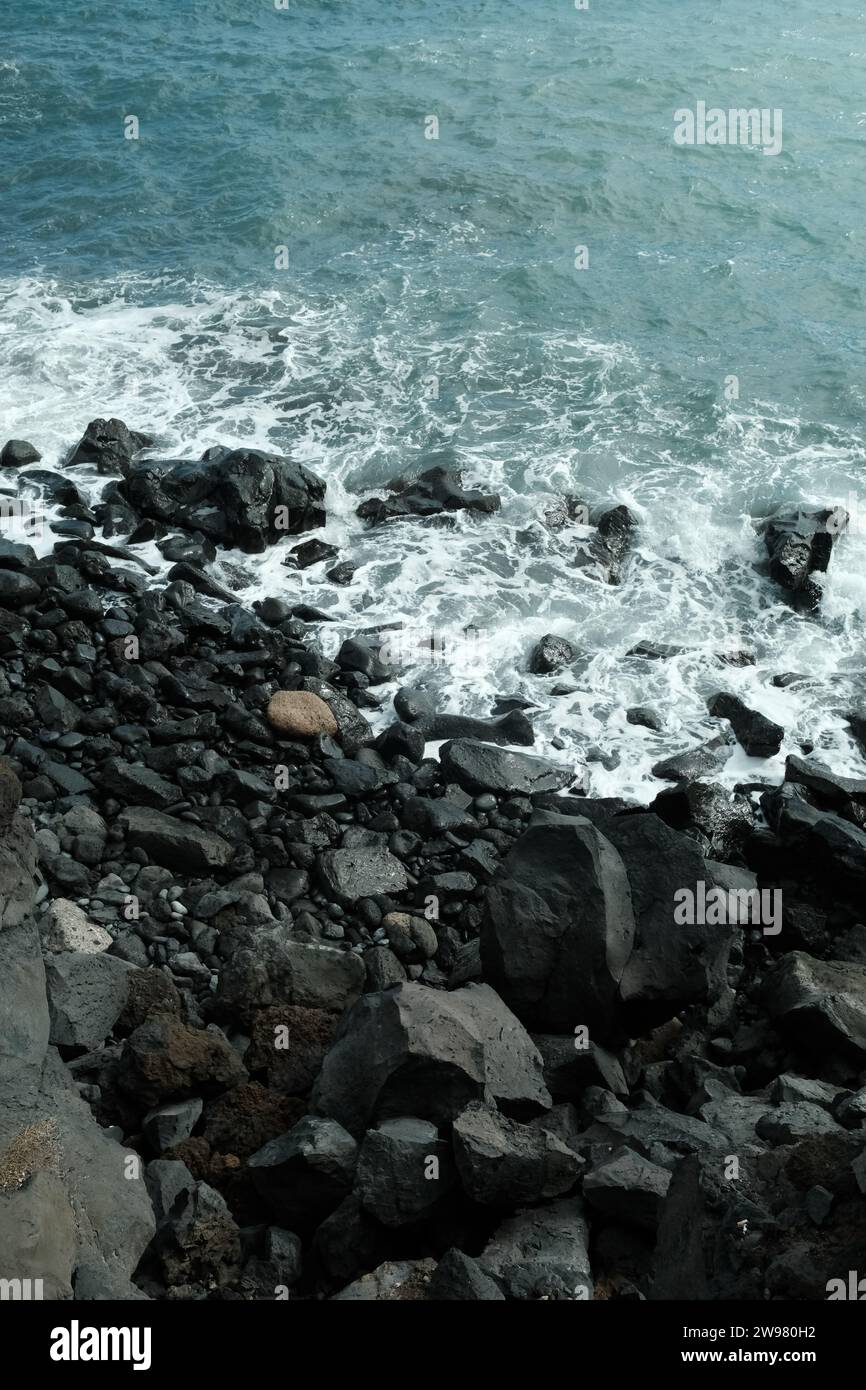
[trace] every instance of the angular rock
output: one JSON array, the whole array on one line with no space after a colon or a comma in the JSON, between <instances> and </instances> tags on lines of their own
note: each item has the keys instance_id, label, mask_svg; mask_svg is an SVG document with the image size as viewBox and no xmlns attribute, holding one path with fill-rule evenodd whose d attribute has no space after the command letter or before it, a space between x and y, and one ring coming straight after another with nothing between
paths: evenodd
<instances>
[{"instance_id":1,"label":"angular rock","mask_svg":"<svg viewBox=\"0 0 866 1390\"><path fill-rule=\"evenodd\" d=\"M548 633L536 645L530 657L528 670L533 674L546 675L556 673L571 664L577 657L577 649L564 638Z\"/></svg>"},{"instance_id":2,"label":"angular rock","mask_svg":"<svg viewBox=\"0 0 866 1390\"><path fill-rule=\"evenodd\" d=\"M785 733L784 728L762 714L747 707L741 699L733 694L721 692L712 697L708 703L708 711L711 716L726 719L731 723L736 738L748 756L763 758L773 757L779 752Z\"/></svg>"},{"instance_id":3,"label":"angular rock","mask_svg":"<svg viewBox=\"0 0 866 1390\"><path fill-rule=\"evenodd\" d=\"M553 1033L573 1033L577 1025L586 1025L593 1039L622 1041L614 1012L620 981L633 946L635 926L629 884L624 864L611 843L587 820L538 811L489 886L481 934L481 954L484 973L505 1001L529 1027Z\"/></svg>"},{"instance_id":4,"label":"angular rock","mask_svg":"<svg viewBox=\"0 0 866 1390\"><path fill-rule=\"evenodd\" d=\"M150 1106L172 1099L185 1099L194 1095L213 1096L244 1082L247 1074L236 1052L220 1033L209 1030L193 1030L169 1014L157 1014L135 1029L125 1041L118 1077L119 1084L132 1096Z\"/></svg>"},{"instance_id":5,"label":"angular rock","mask_svg":"<svg viewBox=\"0 0 866 1390\"><path fill-rule=\"evenodd\" d=\"M483 1205L514 1206L560 1196L573 1187L579 1177L582 1160L555 1135L541 1127L520 1124L477 1102L469 1105L454 1121L452 1132L455 1160L462 1185L468 1196Z\"/></svg>"},{"instance_id":6,"label":"angular rock","mask_svg":"<svg viewBox=\"0 0 866 1390\"><path fill-rule=\"evenodd\" d=\"M93 1048L101 1044L111 1032L127 1001L131 966L113 956L72 951L59 955L51 955L46 961L46 977L51 1025L50 1042L56 1046Z\"/></svg>"},{"instance_id":7,"label":"angular rock","mask_svg":"<svg viewBox=\"0 0 866 1390\"><path fill-rule=\"evenodd\" d=\"M73 450L67 462L68 466L83 464L95 465L100 473L122 473L134 455L154 443L150 436L130 429L119 419L95 419L89 423L82 438Z\"/></svg>"},{"instance_id":8,"label":"angular rock","mask_svg":"<svg viewBox=\"0 0 866 1390\"><path fill-rule=\"evenodd\" d=\"M498 1228L477 1260L481 1269L501 1286L508 1297L523 1300L552 1299L566 1301L585 1301L593 1298L593 1284L588 1249L589 1235L582 1201L575 1197L565 1197L541 1207L524 1210L507 1220Z\"/></svg>"},{"instance_id":9,"label":"angular rock","mask_svg":"<svg viewBox=\"0 0 866 1390\"><path fill-rule=\"evenodd\" d=\"M387 1227L398 1227L425 1219L438 1202L456 1183L456 1174L449 1144L440 1139L435 1125L412 1117L381 1121L376 1129L368 1131L361 1146L355 1178L355 1191L364 1209Z\"/></svg>"},{"instance_id":10,"label":"angular rock","mask_svg":"<svg viewBox=\"0 0 866 1390\"><path fill-rule=\"evenodd\" d=\"M315 1110L338 1119L351 1133L360 1137L373 1121L410 1114L439 1123L453 1119L472 1100L492 1100L512 1114L529 1115L549 1107L549 1096L541 1078L541 1059L521 1025L488 985L470 985L447 994L412 982L378 994L365 994L344 1017L332 1049L327 1055L311 1101Z\"/></svg>"},{"instance_id":11,"label":"angular rock","mask_svg":"<svg viewBox=\"0 0 866 1390\"><path fill-rule=\"evenodd\" d=\"M504 1301L504 1295L499 1287L481 1268L477 1261L457 1248L451 1248L441 1259L427 1287L426 1298L431 1301Z\"/></svg>"},{"instance_id":12,"label":"angular rock","mask_svg":"<svg viewBox=\"0 0 866 1390\"><path fill-rule=\"evenodd\" d=\"M781 959L765 978L765 999L770 1016L782 1026L794 1045L810 1053L838 1052L851 1056L862 1066L866 1060L866 967L837 960L819 961L801 952L792 952Z\"/></svg>"},{"instance_id":13,"label":"angular rock","mask_svg":"<svg viewBox=\"0 0 866 1390\"><path fill-rule=\"evenodd\" d=\"M145 1116L142 1123L143 1133L153 1148L160 1153L172 1147L188 1137L192 1132L202 1113L203 1103L199 1097L184 1101L180 1101L151 1110Z\"/></svg>"},{"instance_id":14,"label":"angular rock","mask_svg":"<svg viewBox=\"0 0 866 1390\"><path fill-rule=\"evenodd\" d=\"M359 899L381 894L391 895L403 893L409 885L404 865L383 846L360 846L322 852L319 863L319 875L326 893L345 907L352 907Z\"/></svg>"},{"instance_id":15,"label":"angular rock","mask_svg":"<svg viewBox=\"0 0 866 1390\"><path fill-rule=\"evenodd\" d=\"M105 951L112 945L112 937L105 929L89 919L84 911L71 901L58 897L52 901L40 924L43 949L53 953L58 952L97 953Z\"/></svg>"},{"instance_id":16,"label":"angular rock","mask_svg":"<svg viewBox=\"0 0 866 1390\"><path fill-rule=\"evenodd\" d=\"M463 491L460 472L437 466L423 472L414 481L398 484L386 498L373 498L359 505L356 513L363 519L378 524L385 520L413 515L428 516L444 511L467 510L488 514L500 509L500 499L496 494L486 495L474 490Z\"/></svg>"},{"instance_id":17,"label":"angular rock","mask_svg":"<svg viewBox=\"0 0 866 1390\"><path fill-rule=\"evenodd\" d=\"M521 794L526 795L560 790L573 781L573 776L568 770L533 756L509 751L485 743L461 739L445 743L440 750L440 761L444 774L465 789L474 793Z\"/></svg>"},{"instance_id":18,"label":"angular rock","mask_svg":"<svg viewBox=\"0 0 866 1390\"><path fill-rule=\"evenodd\" d=\"M587 1201L593 1208L614 1219L652 1231L657 1229L663 1203L671 1181L670 1171L627 1149L622 1149L587 1172L583 1180L582 1189Z\"/></svg>"},{"instance_id":19,"label":"angular rock","mask_svg":"<svg viewBox=\"0 0 866 1390\"><path fill-rule=\"evenodd\" d=\"M317 1226L350 1192L358 1156L358 1145L349 1133L335 1120L308 1115L286 1134L269 1142L248 1160L248 1170L256 1189L279 1220L302 1232Z\"/></svg>"},{"instance_id":20,"label":"angular rock","mask_svg":"<svg viewBox=\"0 0 866 1390\"><path fill-rule=\"evenodd\" d=\"M189 822L175 819L151 808L133 805L121 813L119 820L125 831L127 847L142 849L154 863L187 873L202 872L227 866L235 856L235 847L216 833Z\"/></svg>"},{"instance_id":21,"label":"angular rock","mask_svg":"<svg viewBox=\"0 0 866 1390\"><path fill-rule=\"evenodd\" d=\"M355 1002L363 989L365 977L364 964L357 954L318 944L306 944L289 939L282 925L269 929L260 929L237 947L220 972L217 994L218 1007L231 1018L249 1024L255 1011L268 1008L293 1006L325 1010L336 1015Z\"/></svg>"}]
</instances>

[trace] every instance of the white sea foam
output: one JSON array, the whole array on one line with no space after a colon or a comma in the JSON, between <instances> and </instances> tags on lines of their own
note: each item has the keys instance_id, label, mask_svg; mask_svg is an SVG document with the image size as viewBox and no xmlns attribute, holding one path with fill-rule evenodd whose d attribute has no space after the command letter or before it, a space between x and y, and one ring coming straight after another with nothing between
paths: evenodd
<instances>
[{"instance_id":1,"label":"white sea foam","mask_svg":"<svg viewBox=\"0 0 866 1390\"><path fill-rule=\"evenodd\" d=\"M863 697L866 525L858 526L836 546L820 616L795 615L758 565L763 549L749 519L786 502L833 503L861 495L863 440L780 411L770 403L707 405L702 419L677 403L631 346L558 333L536 339L531 362L495 323L465 340L416 341L410 276L402 315L374 335L338 300L309 303L291 292L226 292L165 279L161 282L131 280L73 294L36 278L0 285L0 369L4 383L2 436L31 439L43 453L43 467L56 467L91 417L115 415L157 436L156 454L192 457L216 443L291 452L329 481L328 523L320 535L359 565L353 585L342 589L324 579L324 565L298 574L282 566L291 538L259 557L227 552L218 565L243 603L270 593L322 607L336 620L321 627L322 648L331 655L346 634L399 622L446 636L445 659L404 669L400 683L424 682L453 710L487 716L497 693L532 700L539 752L588 769L592 793L651 799L662 785L650 773L654 761L710 738L720 726L706 714L707 696L729 688L788 730L781 756L763 763L734 750L718 781L779 780L786 754L808 739L837 770L864 775L864 762L846 730L844 711ZM355 516L356 503L394 476L428 464L431 437L464 469L466 484L502 493L502 512L482 519L459 513L448 527L408 520L369 531ZM543 525L545 506L564 493L630 505L641 525L622 585L602 585L571 564L581 527L552 533ZM532 645L547 631L567 637L581 652L574 672L541 679L525 671ZM488 636L483 659L449 661L447 639L472 623ZM672 660L640 661L623 654L641 638L687 648ZM661 735L627 722L624 711L634 704L654 704L667 724ZM450 394L447 411L418 388L432 373ZM809 677L803 684L776 690L769 678L791 668ZM717 657L743 650L754 653L754 665L724 665ZM106 480L83 474L86 490L96 499ZM572 694L552 696L558 681L578 686ZM161 560L151 545L141 555Z\"/></svg>"}]
</instances>

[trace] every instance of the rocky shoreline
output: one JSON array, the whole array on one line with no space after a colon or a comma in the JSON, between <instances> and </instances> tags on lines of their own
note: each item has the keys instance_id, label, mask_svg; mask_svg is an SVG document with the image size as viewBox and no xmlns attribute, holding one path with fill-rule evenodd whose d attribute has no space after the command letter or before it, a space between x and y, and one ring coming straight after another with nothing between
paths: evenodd
<instances>
[{"instance_id":1,"label":"rocky shoreline","mask_svg":"<svg viewBox=\"0 0 866 1390\"><path fill-rule=\"evenodd\" d=\"M0 1279L43 1279L46 1297L61 1299L824 1299L866 1249L866 782L836 776L813 757L788 756L783 785L725 791L711 777L732 736L754 757L778 751L783 730L722 691L712 703L719 739L657 765L660 793L649 808L583 795L570 770L534 755L532 719L506 701L482 721L438 710L423 690L400 689L390 726L376 735L368 719L392 674L381 641L360 632L328 659L315 639L323 614L274 596L245 609L207 571L219 544L255 551L323 524L326 485L301 465L248 451L211 450L200 463L140 459L150 440L116 421L94 421L60 472L41 468L33 446L11 441L0 462L64 509L49 556L18 540L0 542ZM813 609L841 521L830 508L766 527L770 577ZM499 503L437 467L358 508L372 525L470 510L485 524ZM578 564L596 566L601 582L620 582L634 524L625 507L605 509ZM351 583L351 564L312 538L288 551L288 567L334 560L333 583ZM528 658L539 675L562 673L575 653L551 636ZM92 511L72 481L80 465L114 477ZM160 583L130 546L153 540L173 567Z\"/></svg>"}]
</instances>

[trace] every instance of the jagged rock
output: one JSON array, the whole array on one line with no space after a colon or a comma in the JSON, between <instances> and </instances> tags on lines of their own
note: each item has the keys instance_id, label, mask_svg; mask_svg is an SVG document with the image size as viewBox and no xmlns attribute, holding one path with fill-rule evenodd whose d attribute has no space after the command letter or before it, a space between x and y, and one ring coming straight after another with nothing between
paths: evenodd
<instances>
[{"instance_id":1,"label":"jagged rock","mask_svg":"<svg viewBox=\"0 0 866 1390\"><path fill-rule=\"evenodd\" d=\"M435 1125L411 1116L383 1121L374 1129L368 1131L361 1146L355 1180L355 1191L364 1209L387 1227L398 1227L424 1219L457 1181L449 1143L440 1139Z\"/></svg>"},{"instance_id":2,"label":"jagged rock","mask_svg":"<svg viewBox=\"0 0 866 1390\"><path fill-rule=\"evenodd\" d=\"M622 1066L617 1056L593 1042L588 1041L586 1046L578 1046L578 1038L549 1034L533 1033L532 1038L543 1058L545 1083L555 1100L567 1100L576 1098L589 1086L605 1087L615 1095L623 1097L628 1095L629 1089Z\"/></svg>"},{"instance_id":3,"label":"jagged rock","mask_svg":"<svg viewBox=\"0 0 866 1390\"><path fill-rule=\"evenodd\" d=\"M802 509L781 512L760 525L770 560L770 576L791 594L795 604L812 612L819 606L823 592L823 581L820 576L827 570L834 543L848 526L848 513L839 507L808 512Z\"/></svg>"},{"instance_id":4,"label":"jagged rock","mask_svg":"<svg viewBox=\"0 0 866 1390\"><path fill-rule=\"evenodd\" d=\"M169 1099L183 1099L195 1095L214 1096L247 1080L246 1072L237 1054L221 1034L211 1030L195 1030L184 1025L178 1018L165 1014L157 1014L133 1031L125 1042L117 1082L130 1094L151 1107Z\"/></svg>"},{"instance_id":5,"label":"jagged rock","mask_svg":"<svg viewBox=\"0 0 866 1390\"><path fill-rule=\"evenodd\" d=\"M688 1003L714 1001L726 988L726 968L737 925L729 923L678 922L674 916L677 892L686 888L697 895L699 883L712 884L708 867L691 840L668 827L653 814L646 812L611 819L604 831L624 862L630 887L636 927L635 946L622 973L619 993L627 1014L636 1024L652 1026L665 1020Z\"/></svg>"},{"instance_id":6,"label":"jagged rock","mask_svg":"<svg viewBox=\"0 0 866 1390\"><path fill-rule=\"evenodd\" d=\"M582 1200L570 1197L559 1199L544 1206L525 1210L506 1220L496 1231L477 1261L483 1272L495 1280L510 1298L525 1300L547 1299L577 1301L592 1300L593 1284L588 1248L588 1232Z\"/></svg>"},{"instance_id":7,"label":"jagged rock","mask_svg":"<svg viewBox=\"0 0 866 1390\"><path fill-rule=\"evenodd\" d=\"M344 906L353 906L359 899L381 894L393 895L403 893L409 885L404 865L383 846L358 846L322 852L319 864L319 874L328 897L336 900Z\"/></svg>"},{"instance_id":8,"label":"jagged rock","mask_svg":"<svg viewBox=\"0 0 866 1390\"><path fill-rule=\"evenodd\" d=\"M279 1220L302 1232L318 1225L348 1194L351 1189L358 1156L358 1145L349 1133L333 1119L309 1115L286 1134L269 1142L248 1160L248 1170L257 1190Z\"/></svg>"},{"instance_id":9,"label":"jagged rock","mask_svg":"<svg viewBox=\"0 0 866 1390\"><path fill-rule=\"evenodd\" d=\"M836 960L820 961L799 952L792 952L781 959L765 978L765 995L768 1011L789 1036L793 1045L820 1054L829 1051L850 1054L862 1065L866 1059L866 967Z\"/></svg>"},{"instance_id":10,"label":"jagged rock","mask_svg":"<svg viewBox=\"0 0 866 1390\"><path fill-rule=\"evenodd\" d=\"M281 925L270 929L259 929L245 942L237 947L220 972L217 998L221 1012L248 1025L256 1011L272 1007L296 1006L338 1013L356 1000L363 990L365 975L364 964L356 954L317 944L306 944L291 940Z\"/></svg>"},{"instance_id":11,"label":"jagged rock","mask_svg":"<svg viewBox=\"0 0 866 1390\"><path fill-rule=\"evenodd\" d=\"M560 790L574 779L568 770L533 756L509 751L473 740L459 739L444 744L440 750L440 761L444 774L472 793L527 794Z\"/></svg>"},{"instance_id":12,"label":"jagged rock","mask_svg":"<svg viewBox=\"0 0 866 1390\"><path fill-rule=\"evenodd\" d=\"M675 754L654 764L652 768L652 774L664 780L689 782L703 779L720 768L730 755L730 747L721 739L714 739L698 747Z\"/></svg>"},{"instance_id":13,"label":"jagged rock","mask_svg":"<svg viewBox=\"0 0 866 1390\"><path fill-rule=\"evenodd\" d=\"M513 1206L560 1196L573 1187L578 1178L582 1164L581 1159L556 1136L543 1128L520 1124L479 1103L472 1103L454 1120L452 1132L456 1164L464 1190L475 1201L484 1205Z\"/></svg>"},{"instance_id":14,"label":"jagged rock","mask_svg":"<svg viewBox=\"0 0 866 1390\"><path fill-rule=\"evenodd\" d=\"M488 985L468 985L447 995L412 982L381 993L364 995L343 1018L334 1046L327 1055L312 1098L313 1109L337 1119L352 1133L360 1137L373 1121L410 1114L439 1123L451 1120L472 1100L492 1099L510 1113L531 1114L548 1107L551 1100L541 1080L541 1058L518 1021Z\"/></svg>"},{"instance_id":15,"label":"jagged rock","mask_svg":"<svg viewBox=\"0 0 866 1390\"><path fill-rule=\"evenodd\" d=\"M478 1262L457 1248L452 1248L442 1257L427 1287L426 1298L432 1301L504 1301L504 1295L499 1287L481 1268Z\"/></svg>"},{"instance_id":16,"label":"jagged rock","mask_svg":"<svg viewBox=\"0 0 866 1390\"><path fill-rule=\"evenodd\" d=\"M69 467L85 463L95 465L100 473L122 473L135 454L154 443L150 436L130 429L119 419L95 419L89 423L82 438L72 452L67 462Z\"/></svg>"},{"instance_id":17,"label":"jagged rock","mask_svg":"<svg viewBox=\"0 0 866 1390\"><path fill-rule=\"evenodd\" d=\"M489 886L481 934L481 954L484 973L515 1013L531 1028L556 1033L573 1033L578 1024L587 1026L594 1038L622 1040L613 1009L621 977L632 949L635 927L628 879L620 855L600 832L586 820L539 811L505 860L498 875Z\"/></svg>"},{"instance_id":18,"label":"jagged rock","mask_svg":"<svg viewBox=\"0 0 866 1390\"><path fill-rule=\"evenodd\" d=\"M236 547L249 553L259 553L286 535L317 528L325 523L324 498L326 484L303 466L288 459L256 450L236 449L219 458L195 461L155 460L138 461L125 467L126 478L119 491L138 513L200 532L228 547Z\"/></svg>"},{"instance_id":19,"label":"jagged rock","mask_svg":"<svg viewBox=\"0 0 866 1390\"><path fill-rule=\"evenodd\" d=\"M156 1244L163 1275L168 1285L198 1283L221 1286L230 1281L240 1260L240 1232L222 1196L205 1182L198 1182L192 1192L183 1191L159 1231Z\"/></svg>"},{"instance_id":20,"label":"jagged rock","mask_svg":"<svg viewBox=\"0 0 866 1390\"><path fill-rule=\"evenodd\" d=\"M622 1149L593 1168L584 1177L582 1187L585 1198L592 1207L610 1217L654 1231L657 1227L664 1199L672 1178L668 1171L647 1159L627 1149Z\"/></svg>"},{"instance_id":21,"label":"jagged rock","mask_svg":"<svg viewBox=\"0 0 866 1390\"><path fill-rule=\"evenodd\" d=\"M712 697L708 703L708 711L711 716L726 719L730 722L737 740L748 755L761 758L773 757L778 753L785 735L785 729L762 714L747 707L741 699L733 694L721 692Z\"/></svg>"},{"instance_id":22,"label":"jagged rock","mask_svg":"<svg viewBox=\"0 0 866 1390\"><path fill-rule=\"evenodd\" d=\"M338 1286L343 1286L367 1270L374 1268L387 1258L393 1238L390 1232L364 1210L355 1194L344 1199L317 1229L313 1241L313 1252L329 1280Z\"/></svg>"},{"instance_id":23,"label":"jagged rock","mask_svg":"<svg viewBox=\"0 0 866 1390\"><path fill-rule=\"evenodd\" d=\"M529 671L534 674L545 675L556 673L571 664L577 658L577 649L564 638L548 633L536 645L529 659Z\"/></svg>"},{"instance_id":24,"label":"jagged rock","mask_svg":"<svg viewBox=\"0 0 866 1390\"><path fill-rule=\"evenodd\" d=\"M101 953L112 946L112 937L104 928L91 921L83 910L71 901L58 897L52 901L40 924L43 949L49 952Z\"/></svg>"},{"instance_id":25,"label":"jagged rock","mask_svg":"<svg viewBox=\"0 0 866 1390\"><path fill-rule=\"evenodd\" d=\"M155 772L141 764L127 762L119 758L111 758L101 765L97 774L100 785L105 793L115 796L125 803L131 802L138 806L165 809L180 800L178 788Z\"/></svg>"},{"instance_id":26,"label":"jagged rock","mask_svg":"<svg viewBox=\"0 0 866 1390\"><path fill-rule=\"evenodd\" d=\"M460 472L437 466L422 472L415 480L397 485L387 498L372 498L358 506L357 515L362 519L378 524L385 520L413 515L428 516L445 511L466 510L488 514L500 509L500 500L497 494L486 495L474 490L463 491Z\"/></svg>"},{"instance_id":27,"label":"jagged rock","mask_svg":"<svg viewBox=\"0 0 866 1390\"><path fill-rule=\"evenodd\" d=\"M234 857L235 847L217 833L186 821L177 820L155 809L133 805L122 812L118 820L125 831L127 847L143 849L154 863L185 872L203 872L228 865Z\"/></svg>"},{"instance_id":28,"label":"jagged rock","mask_svg":"<svg viewBox=\"0 0 866 1390\"><path fill-rule=\"evenodd\" d=\"M142 1123L143 1133L153 1148L160 1152L172 1147L190 1135L202 1113L203 1103L198 1097L189 1100L176 1102L153 1109L146 1114Z\"/></svg>"},{"instance_id":29,"label":"jagged rock","mask_svg":"<svg viewBox=\"0 0 866 1390\"><path fill-rule=\"evenodd\" d=\"M106 953L69 952L48 957L45 970L50 1016L50 1040L54 1045L93 1048L102 1043L112 1030L127 1002L129 973L135 968Z\"/></svg>"},{"instance_id":30,"label":"jagged rock","mask_svg":"<svg viewBox=\"0 0 866 1390\"><path fill-rule=\"evenodd\" d=\"M333 1301L412 1301L425 1298L428 1284L436 1266L434 1260L427 1258L421 1260L389 1261L358 1279L333 1297Z\"/></svg>"}]
</instances>

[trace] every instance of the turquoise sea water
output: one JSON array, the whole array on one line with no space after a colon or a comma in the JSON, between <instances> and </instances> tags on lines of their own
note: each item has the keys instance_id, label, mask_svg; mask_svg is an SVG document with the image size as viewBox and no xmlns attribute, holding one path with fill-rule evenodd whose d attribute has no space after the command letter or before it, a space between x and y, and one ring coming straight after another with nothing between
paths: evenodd
<instances>
[{"instance_id":1,"label":"turquoise sea water","mask_svg":"<svg viewBox=\"0 0 866 1390\"><path fill-rule=\"evenodd\" d=\"M837 767L862 768L842 718L861 681L866 600L864 473L866 174L866 10L860 5L698 0L543 0L287 0L173 0L130 6L92 0L7 0L0 18L0 417L3 435L29 438L55 463L92 416L115 414L158 435L161 450L188 456L217 441L291 451L329 479L333 509L325 535L362 564L352 589L335 592L317 570L289 580L277 554L246 562L249 594L295 587L337 616L326 645L351 628L402 619L444 631L472 622L490 636L486 658L418 672L464 709L486 713L492 694L521 692L540 703L539 730L579 763L591 744L621 757L616 770L592 763L593 789L648 795L650 762L709 734L705 694L724 683L787 726L787 752L808 736ZM847 504L857 524L837 548L821 616L794 616L753 564L761 555L748 520L790 500ZM502 514L448 533L413 524L370 535L353 516L359 497L436 457L454 460L472 483L503 493ZM553 494L628 502L641 523L636 556L621 587L605 589L572 569L569 534L551 538L539 521ZM674 111L706 105L782 109L783 149L774 157L748 147L677 147ZM534 639L550 629L570 638L584 653L574 696L556 697L522 669ZM642 636L690 646L690 654L647 670L621 657ZM661 706L670 726L660 739L624 722L626 705L650 701ZM718 672L713 652L751 648L757 665ZM808 684L779 693L768 677L789 667L809 674ZM728 780L779 768L734 758ZM575 247L587 247L588 268L575 269ZM123 138L134 115L140 138Z\"/></svg>"}]
</instances>

